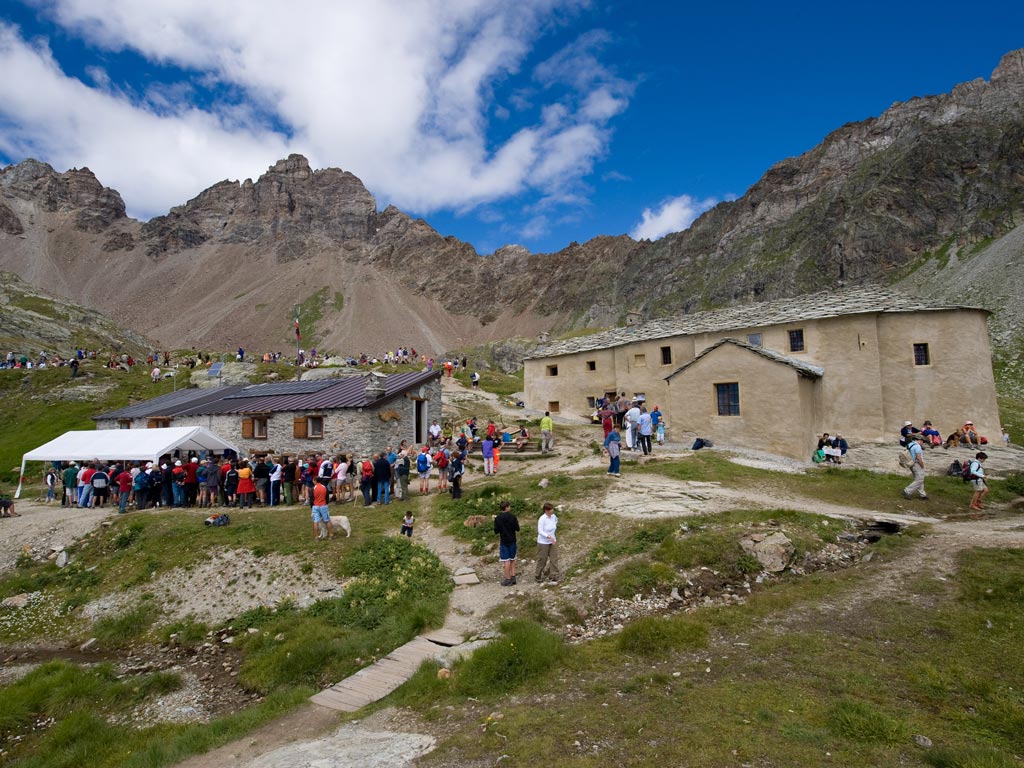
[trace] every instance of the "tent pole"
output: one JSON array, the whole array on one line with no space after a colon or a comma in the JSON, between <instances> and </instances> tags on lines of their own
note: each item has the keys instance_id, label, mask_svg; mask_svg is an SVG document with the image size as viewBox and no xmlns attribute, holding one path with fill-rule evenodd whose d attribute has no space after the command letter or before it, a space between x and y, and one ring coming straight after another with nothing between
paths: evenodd
<instances>
[{"instance_id":1,"label":"tent pole","mask_svg":"<svg viewBox=\"0 0 1024 768\"><path fill-rule=\"evenodd\" d=\"M24 475L26 464L26 460L23 455L23 458L19 475L19 480L16 492L14 498L19 499L21 495L22 487L24 479Z\"/></svg>"}]
</instances>

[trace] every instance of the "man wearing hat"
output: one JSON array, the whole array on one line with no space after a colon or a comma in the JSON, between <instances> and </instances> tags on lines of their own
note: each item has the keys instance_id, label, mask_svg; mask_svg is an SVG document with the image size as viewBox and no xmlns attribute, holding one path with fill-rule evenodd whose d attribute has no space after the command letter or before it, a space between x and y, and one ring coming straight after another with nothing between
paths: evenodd
<instances>
[{"instance_id":1,"label":"man wearing hat","mask_svg":"<svg viewBox=\"0 0 1024 768\"><path fill-rule=\"evenodd\" d=\"M980 447L980 441L975 427L973 421L966 421L961 430L962 434L961 441L968 446Z\"/></svg>"},{"instance_id":2,"label":"man wearing hat","mask_svg":"<svg viewBox=\"0 0 1024 768\"><path fill-rule=\"evenodd\" d=\"M923 449L922 444L926 438L919 432L912 435L909 440L908 450L912 461L911 470L913 477L913 482L903 490L903 494L906 499L911 499L916 493L922 500L927 500L928 496L924 488L925 471L923 457Z\"/></svg>"},{"instance_id":3,"label":"man wearing hat","mask_svg":"<svg viewBox=\"0 0 1024 768\"><path fill-rule=\"evenodd\" d=\"M920 430L912 425L912 422L908 420L909 421L905 421L900 431L900 445L904 447L909 447L912 435L919 433Z\"/></svg>"}]
</instances>

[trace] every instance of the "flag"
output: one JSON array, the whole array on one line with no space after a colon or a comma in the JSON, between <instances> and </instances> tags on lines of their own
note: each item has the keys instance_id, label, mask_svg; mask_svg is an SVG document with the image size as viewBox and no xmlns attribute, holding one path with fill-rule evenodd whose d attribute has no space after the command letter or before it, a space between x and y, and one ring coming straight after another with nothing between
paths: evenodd
<instances>
[{"instance_id":1,"label":"flag","mask_svg":"<svg viewBox=\"0 0 1024 768\"><path fill-rule=\"evenodd\" d=\"M296 312L295 321L295 333L297 341L301 339L300 327L299 322L299 316Z\"/></svg>"}]
</instances>

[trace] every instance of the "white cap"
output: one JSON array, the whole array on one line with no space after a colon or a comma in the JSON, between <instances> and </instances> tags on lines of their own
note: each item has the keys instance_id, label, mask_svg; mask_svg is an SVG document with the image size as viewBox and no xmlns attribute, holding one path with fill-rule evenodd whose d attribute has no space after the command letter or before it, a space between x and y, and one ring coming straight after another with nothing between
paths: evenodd
<instances>
[{"instance_id":1,"label":"white cap","mask_svg":"<svg viewBox=\"0 0 1024 768\"><path fill-rule=\"evenodd\" d=\"M908 420L904 422L904 426L911 426L912 424L912 422Z\"/></svg>"},{"instance_id":2,"label":"white cap","mask_svg":"<svg viewBox=\"0 0 1024 768\"><path fill-rule=\"evenodd\" d=\"M162 470L167 468L167 463L161 465Z\"/></svg>"},{"instance_id":3,"label":"white cap","mask_svg":"<svg viewBox=\"0 0 1024 768\"><path fill-rule=\"evenodd\" d=\"M154 465L153 462L148 462L146 465L146 469L153 468Z\"/></svg>"},{"instance_id":4,"label":"white cap","mask_svg":"<svg viewBox=\"0 0 1024 768\"><path fill-rule=\"evenodd\" d=\"M182 466L182 464L181 460L176 460L174 464L176 467Z\"/></svg>"},{"instance_id":5,"label":"white cap","mask_svg":"<svg viewBox=\"0 0 1024 768\"><path fill-rule=\"evenodd\" d=\"M198 463L198 461L199 461L197 457L192 457L191 462L194 463Z\"/></svg>"}]
</instances>

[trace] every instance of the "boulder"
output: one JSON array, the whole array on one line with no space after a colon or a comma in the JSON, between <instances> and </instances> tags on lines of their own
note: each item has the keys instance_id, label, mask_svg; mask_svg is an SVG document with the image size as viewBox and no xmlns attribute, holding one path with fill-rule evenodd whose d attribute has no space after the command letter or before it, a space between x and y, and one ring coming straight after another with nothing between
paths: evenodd
<instances>
[{"instance_id":1,"label":"boulder","mask_svg":"<svg viewBox=\"0 0 1024 768\"><path fill-rule=\"evenodd\" d=\"M766 571L773 572L782 572L789 563L795 549L791 541L784 533L777 531L770 533L755 533L744 536L739 542L743 551L754 556Z\"/></svg>"},{"instance_id":2,"label":"boulder","mask_svg":"<svg viewBox=\"0 0 1024 768\"><path fill-rule=\"evenodd\" d=\"M487 517L483 515L470 515L465 520L463 524L466 527L476 528L486 524L487 520Z\"/></svg>"},{"instance_id":3,"label":"boulder","mask_svg":"<svg viewBox=\"0 0 1024 768\"><path fill-rule=\"evenodd\" d=\"M32 601L37 593L20 593L20 594L5 598L0 602L0 606L7 608L26 608Z\"/></svg>"}]
</instances>

